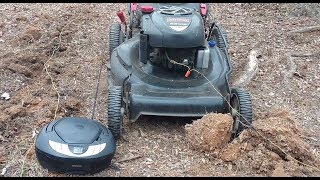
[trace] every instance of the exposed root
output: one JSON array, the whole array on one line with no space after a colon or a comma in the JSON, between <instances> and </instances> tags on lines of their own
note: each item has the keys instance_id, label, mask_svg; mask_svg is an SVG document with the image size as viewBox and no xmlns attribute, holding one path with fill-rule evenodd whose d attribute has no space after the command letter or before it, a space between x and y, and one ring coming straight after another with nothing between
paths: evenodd
<instances>
[{"instance_id":1,"label":"exposed root","mask_svg":"<svg viewBox=\"0 0 320 180\"><path fill-rule=\"evenodd\" d=\"M245 73L241 75L239 79L235 82L235 86L242 87L246 86L254 77L256 74L258 69L257 52L256 50L251 50L248 57L249 60L247 66L246 64L246 69Z\"/></svg>"}]
</instances>

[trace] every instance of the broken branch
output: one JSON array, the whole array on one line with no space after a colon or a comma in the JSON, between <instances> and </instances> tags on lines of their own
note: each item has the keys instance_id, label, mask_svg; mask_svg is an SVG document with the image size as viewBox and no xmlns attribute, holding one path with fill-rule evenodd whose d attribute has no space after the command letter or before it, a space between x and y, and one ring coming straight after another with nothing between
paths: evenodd
<instances>
[{"instance_id":1,"label":"broken branch","mask_svg":"<svg viewBox=\"0 0 320 180\"><path fill-rule=\"evenodd\" d=\"M320 55L320 52L315 52L317 53L291 53L291 56L294 57L315 57Z\"/></svg>"},{"instance_id":2,"label":"broken branch","mask_svg":"<svg viewBox=\"0 0 320 180\"><path fill-rule=\"evenodd\" d=\"M122 159L116 162L119 163L125 162L129 161L141 158L143 156L139 155L138 156L134 156L127 158Z\"/></svg>"},{"instance_id":3,"label":"broken branch","mask_svg":"<svg viewBox=\"0 0 320 180\"><path fill-rule=\"evenodd\" d=\"M311 27L307 27L300 29L291 31L288 33L302 33L315 31L320 30L320 26L312 26Z\"/></svg>"}]
</instances>

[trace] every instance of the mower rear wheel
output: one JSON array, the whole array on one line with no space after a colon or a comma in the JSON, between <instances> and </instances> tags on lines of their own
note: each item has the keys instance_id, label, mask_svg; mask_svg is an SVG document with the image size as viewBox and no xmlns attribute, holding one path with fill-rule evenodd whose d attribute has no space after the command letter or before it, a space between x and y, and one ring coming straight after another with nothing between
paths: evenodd
<instances>
[{"instance_id":1,"label":"mower rear wheel","mask_svg":"<svg viewBox=\"0 0 320 180\"><path fill-rule=\"evenodd\" d=\"M228 42L229 44L228 40L228 36L226 30L224 28L220 27L220 28L222 35L224 38L226 42L226 46L228 49Z\"/></svg>"},{"instance_id":2,"label":"mower rear wheel","mask_svg":"<svg viewBox=\"0 0 320 180\"><path fill-rule=\"evenodd\" d=\"M121 111L122 107L122 87L120 86L114 86L110 88L108 94L108 101L107 99L108 107L108 127L109 129L112 133L116 141L117 140L119 139L121 135L122 129L123 116Z\"/></svg>"},{"instance_id":3,"label":"mower rear wheel","mask_svg":"<svg viewBox=\"0 0 320 180\"><path fill-rule=\"evenodd\" d=\"M123 31L121 29L121 24L119 23L115 23L117 24L112 24L110 29L109 36L109 55L111 56L112 53L114 49L120 45L124 40L125 37Z\"/></svg>"},{"instance_id":4,"label":"mower rear wheel","mask_svg":"<svg viewBox=\"0 0 320 180\"><path fill-rule=\"evenodd\" d=\"M230 103L233 109L231 109L231 114L233 115L234 123L235 137L236 137L245 129L251 126L252 122L253 113L252 112L252 103L251 98L249 92L241 88L234 88L236 89L231 89L231 96Z\"/></svg>"}]
</instances>

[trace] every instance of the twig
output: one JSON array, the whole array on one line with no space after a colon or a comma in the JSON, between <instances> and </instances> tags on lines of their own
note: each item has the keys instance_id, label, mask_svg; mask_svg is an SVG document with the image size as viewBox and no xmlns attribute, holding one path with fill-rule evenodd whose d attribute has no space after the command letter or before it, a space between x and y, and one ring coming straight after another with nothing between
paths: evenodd
<instances>
[{"instance_id":1,"label":"twig","mask_svg":"<svg viewBox=\"0 0 320 180\"><path fill-rule=\"evenodd\" d=\"M315 52L317 53L291 53L291 56L294 57L315 57L320 55L320 52Z\"/></svg>"},{"instance_id":2,"label":"twig","mask_svg":"<svg viewBox=\"0 0 320 180\"><path fill-rule=\"evenodd\" d=\"M45 70L50 79L53 89L56 91L57 97L57 103L54 115L54 118L53 118L55 121L59 107L60 101L60 94L54 82L53 78L50 73L49 73L47 64L52 58L56 51L60 49L61 45L62 37L62 33L65 27L72 23L76 18L73 19L62 28L59 34L59 41L58 45L52 52L49 58L44 65Z\"/></svg>"},{"instance_id":3,"label":"twig","mask_svg":"<svg viewBox=\"0 0 320 180\"><path fill-rule=\"evenodd\" d=\"M116 162L118 163L127 162L128 161L135 160L143 157L140 155L136 155L138 156L135 156L127 158L122 159L118 161Z\"/></svg>"},{"instance_id":4,"label":"twig","mask_svg":"<svg viewBox=\"0 0 320 180\"><path fill-rule=\"evenodd\" d=\"M291 33L302 33L315 31L320 30L320 26L313 26L309 27L306 27L301 29L290 31L288 32Z\"/></svg>"},{"instance_id":5,"label":"twig","mask_svg":"<svg viewBox=\"0 0 320 180\"><path fill-rule=\"evenodd\" d=\"M284 81L287 86L288 84L288 79L292 77L293 74L296 70L296 65L292 57L292 54L290 53L286 53L287 60L288 66L289 64L289 69L284 75Z\"/></svg>"},{"instance_id":6,"label":"twig","mask_svg":"<svg viewBox=\"0 0 320 180\"><path fill-rule=\"evenodd\" d=\"M34 140L32 145L30 146L25 155L23 160L21 168L21 172L20 176L22 177L24 171L23 170L25 162L27 156L30 152L32 148L33 147L34 147L36 140Z\"/></svg>"}]
</instances>

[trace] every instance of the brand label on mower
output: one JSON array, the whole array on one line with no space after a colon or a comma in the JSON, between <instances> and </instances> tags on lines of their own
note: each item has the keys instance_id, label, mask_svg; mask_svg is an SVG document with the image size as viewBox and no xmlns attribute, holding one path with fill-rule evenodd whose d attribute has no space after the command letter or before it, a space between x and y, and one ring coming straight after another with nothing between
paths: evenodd
<instances>
[{"instance_id":1,"label":"brand label on mower","mask_svg":"<svg viewBox=\"0 0 320 180\"><path fill-rule=\"evenodd\" d=\"M83 153L83 149L84 151L83 147L73 147L73 153L78 154L79 154Z\"/></svg>"},{"instance_id":2,"label":"brand label on mower","mask_svg":"<svg viewBox=\"0 0 320 180\"><path fill-rule=\"evenodd\" d=\"M190 24L191 23L191 19L189 18L172 17L171 17L167 17L166 21L170 28L176 31L182 31L186 29Z\"/></svg>"}]
</instances>

